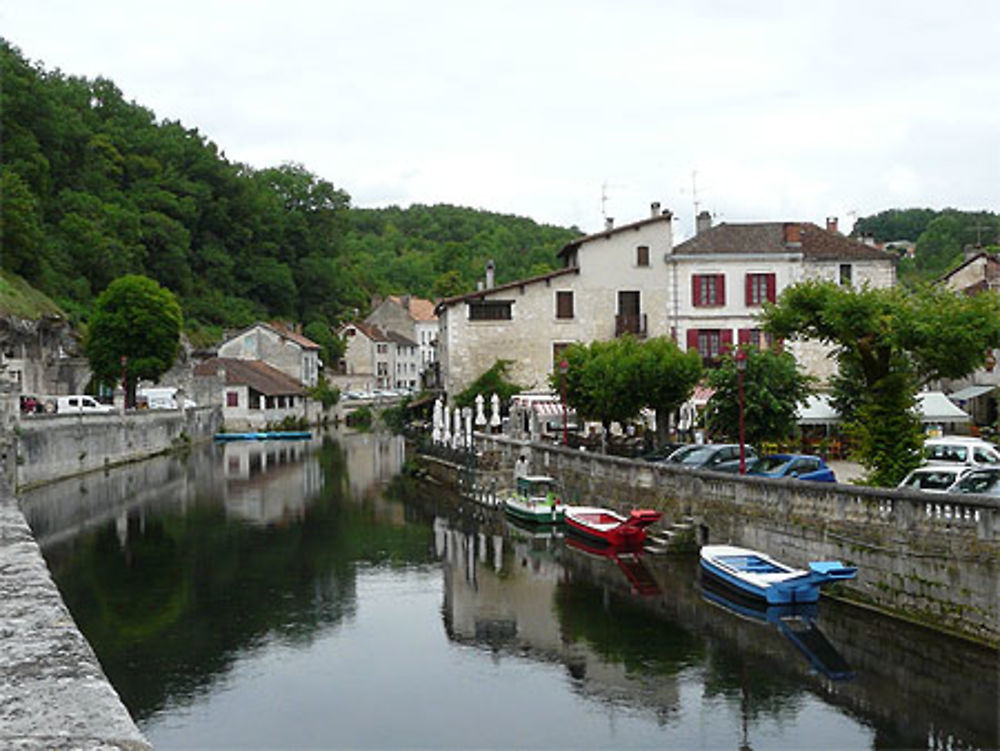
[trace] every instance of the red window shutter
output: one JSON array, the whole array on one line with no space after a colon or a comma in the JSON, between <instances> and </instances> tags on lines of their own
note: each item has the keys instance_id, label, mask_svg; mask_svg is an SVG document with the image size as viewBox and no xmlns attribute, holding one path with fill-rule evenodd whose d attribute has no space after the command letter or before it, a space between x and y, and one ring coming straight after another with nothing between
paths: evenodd
<instances>
[{"instance_id":1,"label":"red window shutter","mask_svg":"<svg viewBox=\"0 0 1000 751\"><path fill-rule=\"evenodd\" d=\"M738 329L738 344L742 346L750 343L751 339L751 329Z\"/></svg>"},{"instance_id":2,"label":"red window shutter","mask_svg":"<svg viewBox=\"0 0 1000 751\"><path fill-rule=\"evenodd\" d=\"M776 300L776 274L768 274L766 279L767 291L767 300L773 304Z\"/></svg>"},{"instance_id":3,"label":"red window shutter","mask_svg":"<svg viewBox=\"0 0 1000 751\"><path fill-rule=\"evenodd\" d=\"M752 295L753 293L753 274L746 274L745 279L745 304L748 308L753 305L753 299Z\"/></svg>"},{"instance_id":4,"label":"red window shutter","mask_svg":"<svg viewBox=\"0 0 1000 751\"><path fill-rule=\"evenodd\" d=\"M733 341L733 334L732 329L721 329L720 336L720 352L724 353L732 349Z\"/></svg>"},{"instance_id":5,"label":"red window shutter","mask_svg":"<svg viewBox=\"0 0 1000 751\"><path fill-rule=\"evenodd\" d=\"M697 307L702 305L700 290L700 275L692 275L692 304Z\"/></svg>"},{"instance_id":6,"label":"red window shutter","mask_svg":"<svg viewBox=\"0 0 1000 751\"><path fill-rule=\"evenodd\" d=\"M715 276L716 297L717 305L722 306L726 305L725 294L725 276L721 274ZM731 341L731 331L730 333L730 343Z\"/></svg>"},{"instance_id":7,"label":"red window shutter","mask_svg":"<svg viewBox=\"0 0 1000 751\"><path fill-rule=\"evenodd\" d=\"M687 351L698 351L698 329L687 329Z\"/></svg>"}]
</instances>

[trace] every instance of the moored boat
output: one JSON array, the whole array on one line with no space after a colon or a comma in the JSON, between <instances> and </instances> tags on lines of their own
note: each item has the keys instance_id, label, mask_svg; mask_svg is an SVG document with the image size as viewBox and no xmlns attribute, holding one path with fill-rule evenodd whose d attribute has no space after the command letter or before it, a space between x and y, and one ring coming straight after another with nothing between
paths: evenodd
<instances>
[{"instance_id":1,"label":"moored boat","mask_svg":"<svg viewBox=\"0 0 1000 751\"><path fill-rule=\"evenodd\" d=\"M769 604L806 603L818 601L821 586L832 582L854 578L857 572L855 567L845 565L839 561L818 561L810 563L808 569L797 569L777 561L766 554L753 550L727 545L706 545L701 548L700 563L702 569L722 583L743 595L760 599Z\"/></svg>"},{"instance_id":2,"label":"moored boat","mask_svg":"<svg viewBox=\"0 0 1000 751\"><path fill-rule=\"evenodd\" d=\"M563 522L566 507L559 496L556 481L551 477L543 475L518 476L515 492L504 499L504 510L512 519L533 524L557 524Z\"/></svg>"},{"instance_id":3,"label":"moored boat","mask_svg":"<svg viewBox=\"0 0 1000 751\"><path fill-rule=\"evenodd\" d=\"M646 528L660 519L662 515L659 511L648 509L632 510L627 517L609 509L596 507L571 506L566 509L565 520L568 530L587 539L607 545L618 546L628 549L635 549L641 547L646 537Z\"/></svg>"}]
</instances>

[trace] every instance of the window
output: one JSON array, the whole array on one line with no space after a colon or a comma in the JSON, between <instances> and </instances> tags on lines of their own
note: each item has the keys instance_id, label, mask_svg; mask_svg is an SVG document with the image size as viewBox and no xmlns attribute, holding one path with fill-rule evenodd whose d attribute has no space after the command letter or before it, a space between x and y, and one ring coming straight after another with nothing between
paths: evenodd
<instances>
[{"instance_id":1,"label":"window","mask_svg":"<svg viewBox=\"0 0 1000 751\"><path fill-rule=\"evenodd\" d=\"M637 246L636 261L636 265L642 267L649 267L649 246L641 245Z\"/></svg>"},{"instance_id":2,"label":"window","mask_svg":"<svg viewBox=\"0 0 1000 751\"><path fill-rule=\"evenodd\" d=\"M562 342L560 343L553 343L552 351L553 355L553 367L557 368L559 364L563 359L563 353L571 344L566 342Z\"/></svg>"},{"instance_id":3,"label":"window","mask_svg":"<svg viewBox=\"0 0 1000 751\"><path fill-rule=\"evenodd\" d=\"M226 394L226 401L227 407L239 407L238 393L234 391L228 391Z\"/></svg>"},{"instance_id":4,"label":"window","mask_svg":"<svg viewBox=\"0 0 1000 751\"><path fill-rule=\"evenodd\" d=\"M852 286L852 268L851 264L840 264L839 271L839 281L841 286Z\"/></svg>"},{"instance_id":5,"label":"window","mask_svg":"<svg viewBox=\"0 0 1000 751\"><path fill-rule=\"evenodd\" d=\"M512 320L512 301L496 300L476 300L468 302L468 320L474 321Z\"/></svg>"},{"instance_id":6,"label":"window","mask_svg":"<svg viewBox=\"0 0 1000 751\"><path fill-rule=\"evenodd\" d=\"M774 340L771 334L757 328L751 329L739 329L738 341L740 345L748 345L760 349L770 349L774 348Z\"/></svg>"},{"instance_id":7,"label":"window","mask_svg":"<svg viewBox=\"0 0 1000 751\"><path fill-rule=\"evenodd\" d=\"M746 275L746 305L749 307L762 305L765 301L773 303L776 297L776 278L774 273L751 273Z\"/></svg>"},{"instance_id":8,"label":"window","mask_svg":"<svg viewBox=\"0 0 1000 751\"><path fill-rule=\"evenodd\" d=\"M556 291L556 319L572 319L574 316L574 297L572 291Z\"/></svg>"},{"instance_id":9,"label":"window","mask_svg":"<svg viewBox=\"0 0 1000 751\"><path fill-rule=\"evenodd\" d=\"M687 333L687 349L698 351L704 361L714 361L732 346L732 329L689 329Z\"/></svg>"},{"instance_id":10,"label":"window","mask_svg":"<svg viewBox=\"0 0 1000 751\"><path fill-rule=\"evenodd\" d=\"M692 297L693 305L697 307L716 307L725 305L725 277L721 274L697 274L692 276Z\"/></svg>"}]
</instances>

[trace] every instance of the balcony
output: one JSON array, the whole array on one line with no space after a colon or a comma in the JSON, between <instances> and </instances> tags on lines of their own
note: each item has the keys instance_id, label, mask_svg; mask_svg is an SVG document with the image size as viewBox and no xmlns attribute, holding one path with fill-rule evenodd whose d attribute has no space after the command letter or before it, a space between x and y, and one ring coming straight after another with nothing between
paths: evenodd
<instances>
[{"instance_id":1,"label":"balcony","mask_svg":"<svg viewBox=\"0 0 1000 751\"><path fill-rule=\"evenodd\" d=\"M620 337L626 334L632 335L638 338L645 338L647 335L647 318L646 314L620 314L615 316L615 336Z\"/></svg>"}]
</instances>

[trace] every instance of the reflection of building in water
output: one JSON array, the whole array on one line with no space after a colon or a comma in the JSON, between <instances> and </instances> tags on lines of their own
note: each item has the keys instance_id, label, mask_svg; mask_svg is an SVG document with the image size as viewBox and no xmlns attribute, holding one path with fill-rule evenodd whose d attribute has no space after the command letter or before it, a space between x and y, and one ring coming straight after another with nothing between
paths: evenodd
<instances>
[{"instance_id":1,"label":"reflection of building in water","mask_svg":"<svg viewBox=\"0 0 1000 751\"><path fill-rule=\"evenodd\" d=\"M232 442L225 444L223 462L226 480L225 504L227 512L262 525L273 524L302 518L305 507L321 492L322 476L318 462L305 460L316 448L310 441L254 441L250 442Z\"/></svg>"},{"instance_id":2,"label":"reflection of building in water","mask_svg":"<svg viewBox=\"0 0 1000 751\"><path fill-rule=\"evenodd\" d=\"M405 458L405 443L402 436L379 433L350 433L339 437L349 478L350 497L357 499L365 498L377 494L381 487L401 471Z\"/></svg>"},{"instance_id":3,"label":"reflection of building in water","mask_svg":"<svg viewBox=\"0 0 1000 751\"><path fill-rule=\"evenodd\" d=\"M445 520L437 518L434 525L436 552L444 563L445 589L444 613L449 637L457 641L490 648L497 654L527 655L564 664L581 692L612 706L627 704L652 710L661 718L675 712L679 705L679 690L673 674L635 670L620 659L603 657L586 638L573 639L563 632L563 620L557 612L556 593L566 575L560 559L563 542L557 538L506 537L502 535L466 534L450 528ZM626 593L630 585L616 568Z\"/></svg>"}]
</instances>

